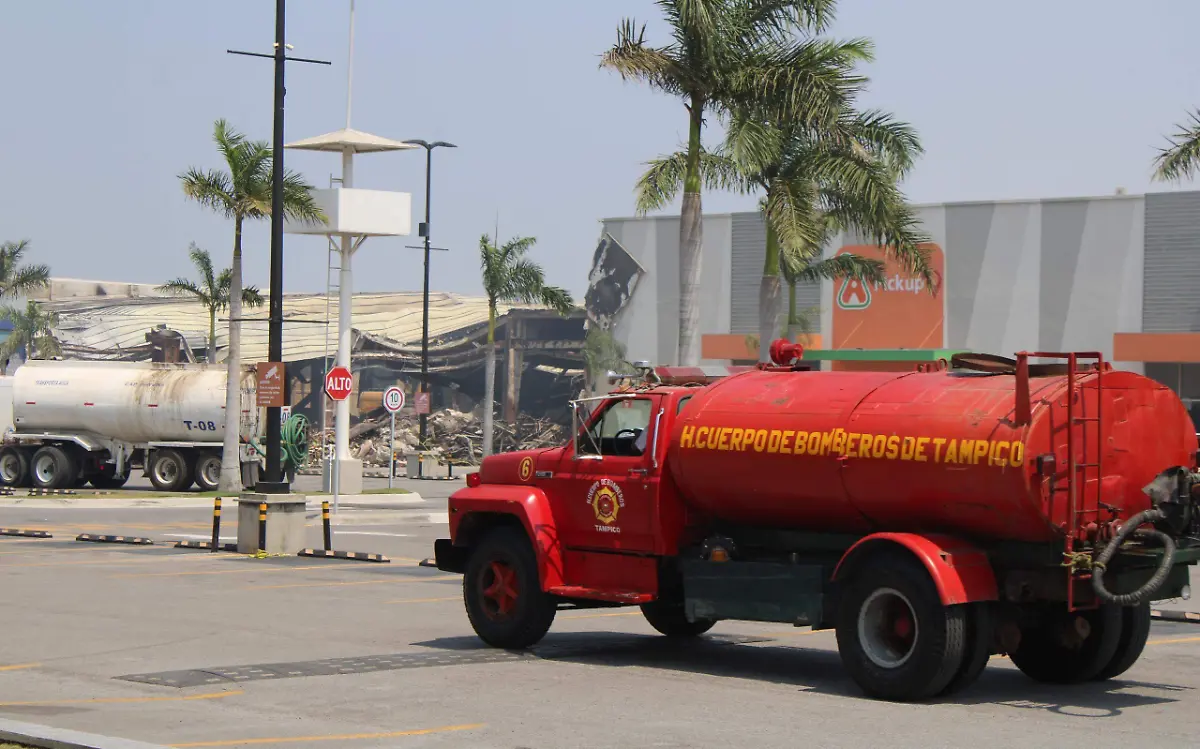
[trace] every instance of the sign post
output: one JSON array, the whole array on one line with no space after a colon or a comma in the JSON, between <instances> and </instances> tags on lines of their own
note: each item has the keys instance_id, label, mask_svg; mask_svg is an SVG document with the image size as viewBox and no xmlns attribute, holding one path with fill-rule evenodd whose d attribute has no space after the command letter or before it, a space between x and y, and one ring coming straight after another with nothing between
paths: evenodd
<instances>
[{"instance_id":1,"label":"sign post","mask_svg":"<svg viewBox=\"0 0 1200 749\"><path fill-rule=\"evenodd\" d=\"M353 380L352 375L348 368L343 366L334 366L326 376L324 386L325 391L329 398L338 402L346 400L350 395L353 389ZM334 512L336 515L338 508L340 475L339 466L340 461L333 460L332 483Z\"/></svg>"},{"instance_id":2,"label":"sign post","mask_svg":"<svg viewBox=\"0 0 1200 749\"><path fill-rule=\"evenodd\" d=\"M403 407L405 400L403 390L394 386L386 390L383 397L383 405L390 415L390 439L388 488L393 489L395 457L395 436L396 414Z\"/></svg>"}]
</instances>

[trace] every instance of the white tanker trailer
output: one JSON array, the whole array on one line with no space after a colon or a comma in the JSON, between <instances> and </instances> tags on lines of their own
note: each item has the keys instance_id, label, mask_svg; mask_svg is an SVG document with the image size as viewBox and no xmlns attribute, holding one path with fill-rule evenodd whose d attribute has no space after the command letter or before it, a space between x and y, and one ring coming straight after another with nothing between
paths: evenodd
<instances>
[{"instance_id":1,"label":"white tanker trailer","mask_svg":"<svg viewBox=\"0 0 1200 749\"><path fill-rule=\"evenodd\" d=\"M0 446L0 485L69 488L89 483L98 488L118 488L140 467L159 491L185 491L195 483L202 491L216 490L219 479L225 426L226 370L224 365L78 361L33 361L25 363L6 379L1 409L11 404L11 423ZM246 369L242 376L239 438L242 468L262 465L259 432L259 409L255 404L253 370Z\"/></svg>"}]
</instances>

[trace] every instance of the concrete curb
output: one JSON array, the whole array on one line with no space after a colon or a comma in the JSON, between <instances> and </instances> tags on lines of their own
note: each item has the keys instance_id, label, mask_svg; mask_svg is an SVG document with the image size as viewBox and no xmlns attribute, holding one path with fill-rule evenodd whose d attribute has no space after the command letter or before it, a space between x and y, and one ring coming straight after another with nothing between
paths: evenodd
<instances>
[{"instance_id":1,"label":"concrete curb","mask_svg":"<svg viewBox=\"0 0 1200 749\"><path fill-rule=\"evenodd\" d=\"M178 497L153 497L105 498L83 497L78 498L18 497L0 499L0 507L48 509L129 509L161 508L170 509L212 509L213 498L189 498L185 495ZM367 509L396 510L424 507L425 500L416 491L402 494L368 494L339 496L339 506ZM332 497L307 495L306 502L308 509L320 510L322 500L332 501ZM236 507L236 499L223 498L223 505Z\"/></svg>"},{"instance_id":2,"label":"concrete curb","mask_svg":"<svg viewBox=\"0 0 1200 749\"><path fill-rule=\"evenodd\" d=\"M152 744L138 741L111 737L52 727L0 719L0 741L13 742L43 749L166 749L165 745Z\"/></svg>"}]
</instances>

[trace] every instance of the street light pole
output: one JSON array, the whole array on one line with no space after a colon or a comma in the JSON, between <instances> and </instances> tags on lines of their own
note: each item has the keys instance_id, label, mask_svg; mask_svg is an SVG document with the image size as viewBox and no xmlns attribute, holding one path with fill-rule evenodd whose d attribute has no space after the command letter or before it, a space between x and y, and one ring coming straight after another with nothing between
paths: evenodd
<instances>
[{"instance_id":1,"label":"street light pole","mask_svg":"<svg viewBox=\"0 0 1200 749\"><path fill-rule=\"evenodd\" d=\"M431 181L432 153L435 148L440 147L457 148L454 144L442 141L430 142L413 138L405 143L426 148L427 155L425 209L425 220L421 227L421 234L424 240L424 272L423 295L421 383L423 393L430 393L428 370L429 317L429 293L431 238L430 222L431 218ZM427 414L422 412L419 416L419 441L421 449L424 449L427 433ZM432 400L430 395L430 405Z\"/></svg>"},{"instance_id":2,"label":"street light pole","mask_svg":"<svg viewBox=\"0 0 1200 749\"><path fill-rule=\"evenodd\" d=\"M270 275L268 327L268 361L280 362L282 357L283 293L284 163L283 150L285 114L285 63L289 61L331 65L329 61L302 58L288 57L285 36L285 0L276 0L276 30L273 54L226 50L231 54L274 59L272 177L272 202L270 257ZM264 493L287 493L290 488L282 473L281 412L280 407L268 407L266 411L267 424L266 437L266 465L263 479L257 482L255 490ZM236 415L227 415L227 428L236 428L240 421ZM239 387L238 383L231 381L226 386L232 388ZM285 376L284 381L285 400L287 391ZM240 325L242 320L236 320L233 324Z\"/></svg>"},{"instance_id":3,"label":"street light pole","mask_svg":"<svg viewBox=\"0 0 1200 749\"><path fill-rule=\"evenodd\" d=\"M276 0L276 37L274 55L274 106L272 168L272 199L269 310L268 362L282 362L283 280L283 175L284 171L283 156L285 109L285 0ZM265 474L257 489L265 493L288 493L289 486L282 476L281 409L277 407L266 408L267 429ZM286 377L284 390L286 399Z\"/></svg>"}]
</instances>

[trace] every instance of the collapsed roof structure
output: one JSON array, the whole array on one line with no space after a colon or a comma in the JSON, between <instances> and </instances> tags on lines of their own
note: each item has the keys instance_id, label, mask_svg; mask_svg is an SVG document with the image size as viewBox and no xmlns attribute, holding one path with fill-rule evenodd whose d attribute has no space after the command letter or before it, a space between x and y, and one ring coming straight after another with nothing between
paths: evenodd
<instances>
[{"instance_id":1,"label":"collapsed roof structure","mask_svg":"<svg viewBox=\"0 0 1200 749\"><path fill-rule=\"evenodd\" d=\"M181 360L204 360L208 344L209 312L196 300L163 295L149 285L54 279L49 288L33 297L60 320L54 331L66 359L151 361L166 332L174 332L182 350ZM519 409L538 414L560 406L583 386L584 311L579 311L566 318L540 306L500 304L497 309L497 382L504 418L514 420ZM360 416L378 409L382 390L397 383L410 392L419 380L421 357L422 296L421 292L356 293L353 298L353 369L358 390L354 409ZM431 292L429 311L429 370L434 391L432 408L450 407L471 411L482 397L489 302L483 297ZM320 418L318 399L327 361L332 365L336 349L337 306L324 294L285 294L283 358L287 364L292 404L314 421ZM267 308L244 308L242 331L242 360L247 363L267 360ZM227 316L219 316L216 331L217 358L222 360L227 342Z\"/></svg>"}]
</instances>

